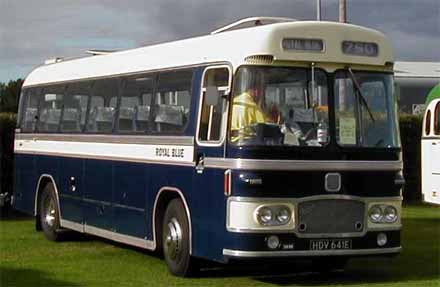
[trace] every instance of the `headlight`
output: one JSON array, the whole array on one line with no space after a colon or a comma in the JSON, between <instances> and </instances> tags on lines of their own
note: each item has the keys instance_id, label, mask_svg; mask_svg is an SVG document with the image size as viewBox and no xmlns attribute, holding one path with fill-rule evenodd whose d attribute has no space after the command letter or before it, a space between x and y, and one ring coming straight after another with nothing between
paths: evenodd
<instances>
[{"instance_id":1,"label":"headlight","mask_svg":"<svg viewBox=\"0 0 440 287\"><path fill-rule=\"evenodd\" d=\"M260 224L264 225L268 225L272 220L273 218L273 214L272 210L268 207L262 207L257 210L257 218Z\"/></svg>"},{"instance_id":2,"label":"headlight","mask_svg":"<svg viewBox=\"0 0 440 287\"><path fill-rule=\"evenodd\" d=\"M397 221L398 217L398 212L396 208L391 205L387 205L383 204L385 205L374 205L369 209L369 213L368 213L370 221L373 223L393 223Z\"/></svg>"},{"instance_id":3,"label":"headlight","mask_svg":"<svg viewBox=\"0 0 440 287\"><path fill-rule=\"evenodd\" d=\"M382 221L383 217L383 215L381 207L378 205L374 205L374 206L370 208L369 213L369 217L371 221L375 223L379 223Z\"/></svg>"},{"instance_id":4,"label":"headlight","mask_svg":"<svg viewBox=\"0 0 440 287\"><path fill-rule=\"evenodd\" d=\"M265 226L277 226L284 225L288 224L291 219L292 212L290 208L286 206L282 205L264 205L266 206L261 206L256 209L255 216L258 223Z\"/></svg>"},{"instance_id":5,"label":"headlight","mask_svg":"<svg viewBox=\"0 0 440 287\"><path fill-rule=\"evenodd\" d=\"M291 217L291 211L290 209L286 207L283 207L279 209L276 215L276 219L280 224L284 224L283 225L288 223Z\"/></svg>"},{"instance_id":6,"label":"headlight","mask_svg":"<svg viewBox=\"0 0 440 287\"><path fill-rule=\"evenodd\" d=\"M395 207L391 206L386 206L384 210L384 218L387 223L392 223L396 221L397 219L397 211Z\"/></svg>"}]
</instances>

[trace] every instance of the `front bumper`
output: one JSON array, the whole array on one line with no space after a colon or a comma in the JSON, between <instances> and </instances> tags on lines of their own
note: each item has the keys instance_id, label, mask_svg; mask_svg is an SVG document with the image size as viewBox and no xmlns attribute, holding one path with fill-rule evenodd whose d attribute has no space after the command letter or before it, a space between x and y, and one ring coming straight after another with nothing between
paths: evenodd
<instances>
[{"instance_id":1,"label":"front bumper","mask_svg":"<svg viewBox=\"0 0 440 287\"><path fill-rule=\"evenodd\" d=\"M247 251L239 250L223 249L223 255L227 257L234 258L271 258L294 257L311 257L334 256L361 256L386 255L397 254L401 252L402 247L385 248L368 249L364 249L336 250L310 251L309 250L289 251Z\"/></svg>"},{"instance_id":2,"label":"front bumper","mask_svg":"<svg viewBox=\"0 0 440 287\"><path fill-rule=\"evenodd\" d=\"M229 234L234 237L230 244L223 249L223 256L227 259L241 259L276 258L292 258L330 256L347 256L351 257L364 256L370 256L391 255L400 253L402 249L400 237L400 230L382 231L368 232L364 235L359 237L340 237L318 238L300 238L293 234L268 234ZM315 240L338 240L343 239L350 240L351 244L350 249L314 250L311 249L311 242ZM280 243L278 249L270 249L267 245L267 238L272 235L278 236ZM377 238L380 233L386 234L388 242L383 246L379 246L377 242Z\"/></svg>"}]
</instances>

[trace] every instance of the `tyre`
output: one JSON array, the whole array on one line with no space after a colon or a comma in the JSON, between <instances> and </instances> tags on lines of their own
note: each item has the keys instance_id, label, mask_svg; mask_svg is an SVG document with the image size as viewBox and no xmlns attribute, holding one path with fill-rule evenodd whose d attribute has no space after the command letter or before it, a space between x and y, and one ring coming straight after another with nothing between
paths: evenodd
<instances>
[{"instance_id":1,"label":"tyre","mask_svg":"<svg viewBox=\"0 0 440 287\"><path fill-rule=\"evenodd\" d=\"M57 241L61 240L61 236L59 219L59 212L56 198L54 188L52 184L47 184L42 191L39 202L39 215L41 227L44 233L45 237L49 240L53 241Z\"/></svg>"},{"instance_id":2,"label":"tyre","mask_svg":"<svg viewBox=\"0 0 440 287\"><path fill-rule=\"evenodd\" d=\"M184 277L195 275L196 271L195 260L190 255L189 223L187 217L184 206L180 199L173 199L168 205L166 209L162 226L162 237L164 257L170 272L174 275Z\"/></svg>"}]
</instances>

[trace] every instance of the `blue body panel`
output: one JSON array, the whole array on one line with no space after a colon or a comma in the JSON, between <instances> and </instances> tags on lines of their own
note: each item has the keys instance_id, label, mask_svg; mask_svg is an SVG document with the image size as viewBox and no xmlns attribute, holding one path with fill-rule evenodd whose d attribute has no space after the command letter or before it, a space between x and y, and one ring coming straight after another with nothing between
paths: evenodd
<instances>
[{"instance_id":1,"label":"blue body panel","mask_svg":"<svg viewBox=\"0 0 440 287\"><path fill-rule=\"evenodd\" d=\"M59 171L58 181L57 182L59 190L58 191L60 199L60 207L63 219L78 223L83 223L83 208L82 199L84 195L84 171L85 159L65 158L64 159L60 159L62 168ZM71 177L74 177L75 191L72 190L71 181Z\"/></svg>"},{"instance_id":2,"label":"blue body panel","mask_svg":"<svg viewBox=\"0 0 440 287\"><path fill-rule=\"evenodd\" d=\"M113 195L113 184L114 180L113 173L113 163L111 162L92 160L85 160L85 174L84 183L85 187L83 211L84 221L89 225L109 230L112 228L112 220L113 214L111 206Z\"/></svg>"},{"instance_id":3,"label":"blue body panel","mask_svg":"<svg viewBox=\"0 0 440 287\"><path fill-rule=\"evenodd\" d=\"M152 216L145 212L149 201L151 201L148 196L149 192L148 185L149 177L149 169L142 165L137 163L129 164L118 162L113 162L114 174L113 211L113 229L117 232L142 238L147 236L147 230L145 222L151 218ZM142 226L139 226L138 222L143 222Z\"/></svg>"},{"instance_id":4,"label":"blue body panel","mask_svg":"<svg viewBox=\"0 0 440 287\"><path fill-rule=\"evenodd\" d=\"M20 211L30 214L34 215L35 194L39 177L40 176L37 172L36 167L35 157L32 155L16 155L15 158L15 176L16 184L15 193L14 208Z\"/></svg>"}]
</instances>

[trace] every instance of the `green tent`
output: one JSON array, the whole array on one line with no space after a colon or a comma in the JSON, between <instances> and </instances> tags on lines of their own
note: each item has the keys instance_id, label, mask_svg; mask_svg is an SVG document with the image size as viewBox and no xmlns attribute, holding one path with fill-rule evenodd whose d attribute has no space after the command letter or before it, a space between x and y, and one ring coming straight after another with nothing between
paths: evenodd
<instances>
[{"instance_id":1,"label":"green tent","mask_svg":"<svg viewBox=\"0 0 440 287\"><path fill-rule=\"evenodd\" d=\"M425 105L428 106L431 101L435 99L440 98L440 83L439 83L431 90L427 97Z\"/></svg>"}]
</instances>

